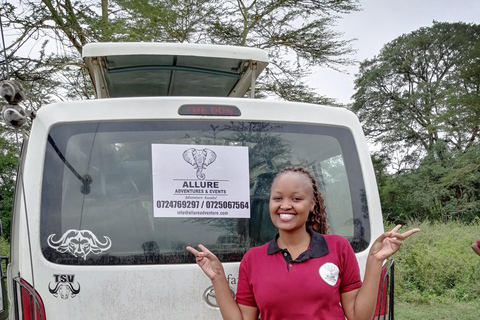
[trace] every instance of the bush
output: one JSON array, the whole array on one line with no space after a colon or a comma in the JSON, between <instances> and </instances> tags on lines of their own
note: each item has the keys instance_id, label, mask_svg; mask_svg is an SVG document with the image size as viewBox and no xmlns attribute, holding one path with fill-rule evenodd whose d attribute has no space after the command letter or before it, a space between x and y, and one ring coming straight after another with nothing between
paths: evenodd
<instances>
[{"instance_id":1,"label":"bush","mask_svg":"<svg viewBox=\"0 0 480 320\"><path fill-rule=\"evenodd\" d=\"M5 256L9 257L10 255L10 246L7 240L2 237L0 237L0 256Z\"/></svg>"},{"instance_id":2,"label":"bush","mask_svg":"<svg viewBox=\"0 0 480 320\"><path fill-rule=\"evenodd\" d=\"M432 300L445 299L453 299L457 301L471 301L480 299L480 257L475 254L471 248L472 243L480 238L480 226L477 222L471 225L466 225L458 222L438 223L423 222L418 224L412 223L403 227L403 231L418 226L422 231L414 235L403 243L401 248L394 256L396 266L395 271L395 289L396 299L407 302L426 303ZM391 224L385 230L392 229Z\"/></svg>"},{"instance_id":3,"label":"bush","mask_svg":"<svg viewBox=\"0 0 480 320\"><path fill-rule=\"evenodd\" d=\"M471 223L480 217L480 168L479 164L480 154L480 145L476 145L463 152L442 150L443 157L441 162L432 155L425 158L417 169L407 172L390 175L384 173L385 168L381 159L374 158L384 220L393 223L404 223L412 220L419 221L436 221L440 222L459 221L466 223Z\"/></svg>"}]
</instances>

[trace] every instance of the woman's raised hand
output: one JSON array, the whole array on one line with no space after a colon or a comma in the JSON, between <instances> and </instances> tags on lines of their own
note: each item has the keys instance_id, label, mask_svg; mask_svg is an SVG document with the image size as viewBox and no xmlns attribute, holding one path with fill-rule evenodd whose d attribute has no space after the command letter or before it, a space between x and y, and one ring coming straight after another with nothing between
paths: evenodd
<instances>
[{"instance_id":1,"label":"woman's raised hand","mask_svg":"<svg viewBox=\"0 0 480 320\"><path fill-rule=\"evenodd\" d=\"M213 280L218 276L225 277L223 267L219 259L211 252L204 246L200 244L199 246L201 252L190 246L185 247L190 252L195 255L197 263L208 277Z\"/></svg>"},{"instance_id":2,"label":"woman's raised hand","mask_svg":"<svg viewBox=\"0 0 480 320\"><path fill-rule=\"evenodd\" d=\"M398 225L390 231L386 232L376 239L370 250L370 254L374 256L378 260L382 261L397 252L401 245L403 240L404 240L413 234L421 231L418 228L412 229L403 233L396 232L401 228L401 225Z\"/></svg>"}]
</instances>

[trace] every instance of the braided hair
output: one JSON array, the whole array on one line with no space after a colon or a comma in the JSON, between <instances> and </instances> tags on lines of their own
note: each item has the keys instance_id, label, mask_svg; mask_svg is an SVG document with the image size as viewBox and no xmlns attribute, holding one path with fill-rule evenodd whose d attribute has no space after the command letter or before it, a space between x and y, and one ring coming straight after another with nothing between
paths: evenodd
<instances>
[{"instance_id":1,"label":"braided hair","mask_svg":"<svg viewBox=\"0 0 480 320\"><path fill-rule=\"evenodd\" d=\"M288 166L283 169L275 176L274 180L281 175L285 173L291 172L300 173L306 175L310 180L312 184L313 192L314 199L315 203L313 211L310 212L307 219L306 226L311 229L322 234L328 234L330 231L330 227L328 221L323 197L319 190L319 188L315 178L309 170L304 167L300 166Z\"/></svg>"}]
</instances>

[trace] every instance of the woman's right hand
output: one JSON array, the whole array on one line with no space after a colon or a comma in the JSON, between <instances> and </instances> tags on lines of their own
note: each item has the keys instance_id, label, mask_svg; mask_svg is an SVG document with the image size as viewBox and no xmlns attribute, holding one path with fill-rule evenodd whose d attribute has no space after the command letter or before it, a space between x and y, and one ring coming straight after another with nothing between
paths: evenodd
<instances>
[{"instance_id":1,"label":"woman's right hand","mask_svg":"<svg viewBox=\"0 0 480 320\"><path fill-rule=\"evenodd\" d=\"M190 252L195 255L197 263L208 277L213 280L219 276L225 277L223 267L219 259L203 245L199 244L198 246L201 250L201 252L190 246L185 247Z\"/></svg>"}]
</instances>

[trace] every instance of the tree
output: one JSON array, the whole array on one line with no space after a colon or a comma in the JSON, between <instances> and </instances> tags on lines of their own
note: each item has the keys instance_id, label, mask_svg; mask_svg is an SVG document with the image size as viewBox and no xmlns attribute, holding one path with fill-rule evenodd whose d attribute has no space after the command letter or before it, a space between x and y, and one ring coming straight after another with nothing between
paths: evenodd
<instances>
[{"instance_id":1,"label":"tree","mask_svg":"<svg viewBox=\"0 0 480 320\"><path fill-rule=\"evenodd\" d=\"M332 104L333 100L317 96L302 80L308 73L309 68L316 65L335 67L352 63L345 55L352 53L349 41L337 41L339 34L332 31L331 27L335 21L335 13L347 13L358 9L354 1L347 0L339 1L289 1L276 1L264 0L244 1L240 0L224 1L197 0L183 1L174 0L160 1L148 1L116 0L115 2L124 9L119 17L134 37L141 36L143 41L161 41L194 42L236 45L261 48L269 53L270 65L260 83L259 90L265 94L273 94L284 99L290 100Z\"/></svg>"},{"instance_id":2,"label":"tree","mask_svg":"<svg viewBox=\"0 0 480 320\"><path fill-rule=\"evenodd\" d=\"M460 145L464 144L466 149L470 148L474 143L479 141L480 135L480 103L480 41L477 41L471 49L465 54L467 63L460 66L456 72L456 80L451 86L447 93L447 103L452 106L460 106L451 110L444 116L453 124L453 128L464 126L472 128L471 134L462 137L461 132L455 131L452 133L457 137L456 141L449 140L457 149L461 149Z\"/></svg>"},{"instance_id":3,"label":"tree","mask_svg":"<svg viewBox=\"0 0 480 320\"><path fill-rule=\"evenodd\" d=\"M408 173L384 176L379 185L382 208L385 220L396 224L422 220L446 222L454 220L469 223L476 221L480 216L480 145L476 145L463 152L457 150L449 151L441 150L444 154L444 162L438 162L432 154L423 159L420 166Z\"/></svg>"},{"instance_id":4,"label":"tree","mask_svg":"<svg viewBox=\"0 0 480 320\"><path fill-rule=\"evenodd\" d=\"M367 136L372 142L382 146L382 152L393 163L392 155L399 154L401 163L397 169L397 173L418 167L425 156L431 152L437 161L443 161L440 145L447 150L465 151L480 142L480 110L478 102L480 97L479 65L480 25L461 23L444 23L434 22L431 27L423 28L397 38L384 46L378 56L361 63L359 73L356 77L353 110L359 117L363 124Z\"/></svg>"},{"instance_id":5,"label":"tree","mask_svg":"<svg viewBox=\"0 0 480 320\"><path fill-rule=\"evenodd\" d=\"M49 58L56 70L49 73L63 79L55 92L73 92L82 98L93 96L80 56L81 49L87 42L106 41L159 41L226 44L261 48L269 53L271 64L259 82L259 96L271 95L290 100L334 104L334 100L320 96L305 84L303 80L312 66L323 66L336 68L353 63L347 56L353 52L349 41L338 40L339 34L331 30L338 14L359 10L355 0L309 0L305 1L287 0L276 1L264 0L243 1L239 0L222 1L218 0L112 0L108 5L108 16L105 11L107 1L78 1L62 0L58 1L44 0L40 3L33 1L21 1L22 12L13 5L11 0L2 11L10 27L19 30L18 36L7 49L11 52L10 59L15 60L15 55L28 39L43 37L56 43L61 50Z\"/></svg>"},{"instance_id":6,"label":"tree","mask_svg":"<svg viewBox=\"0 0 480 320\"><path fill-rule=\"evenodd\" d=\"M373 157L376 170L384 219L394 223L403 223L413 220L445 221L458 220L469 223L480 217L479 205L480 175L480 134L480 25L461 23L444 23L434 22L431 27L419 29L409 34L403 35L386 44L378 55L361 63L355 82L355 101L351 107L363 123L367 138L382 147Z\"/></svg>"},{"instance_id":7,"label":"tree","mask_svg":"<svg viewBox=\"0 0 480 320\"><path fill-rule=\"evenodd\" d=\"M0 125L0 218L2 226L2 234L5 239L9 240L10 236L10 229L11 215L13 203L13 198L16 175L15 173L18 159L17 158L17 150L13 144L8 141L5 137L7 133L4 127Z\"/></svg>"}]
</instances>

